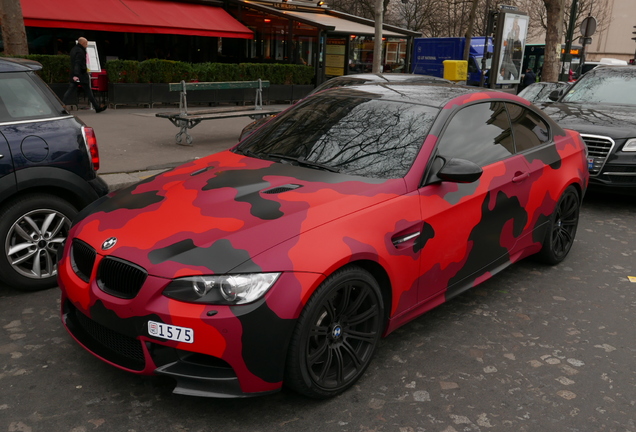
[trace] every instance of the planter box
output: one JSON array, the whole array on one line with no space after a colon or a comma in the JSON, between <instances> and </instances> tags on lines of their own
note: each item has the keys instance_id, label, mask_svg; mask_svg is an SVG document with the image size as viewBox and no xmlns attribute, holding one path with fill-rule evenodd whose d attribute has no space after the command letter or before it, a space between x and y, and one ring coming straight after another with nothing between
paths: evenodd
<instances>
[{"instance_id":1,"label":"planter box","mask_svg":"<svg viewBox=\"0 0 636 432\"><path fill-rule=\"evenodd\" d=\"M304 98L305 97L314 89L314 85L293 85L292 88L292 99L293 101L297 101Z\"/></svg>"},{"instance_id":2,"label":"planter box","mask_svg":"<svg viewBox=\"0 0 636 432\"><path fill-rule=\"evenodd\" d=\"M293 99L293 85L270 85L268 92L268 97L267 99L269 103L275 103L279 102L284 103L290 103ZM265 101L265 94L264 99Z\"/></svg>"},{"instance_id":3,"label":"planter box","mask_svg":"<svg viewBox=\"0 0 636 432\"><path fill-rule=\"evenodd\" d=\"M146 105L151 106L152 102L152 84L126 83L109 83L108 90L109 104L114 106L115 108L119 105Z\"/></svg>"},{"instance_id":4,"label":"planter box","mask_svg":"<svg viewBox=\"0 0 636 432\"><path fill-rule=\"evenodd\" d=\"M179 92L169 91L169 84L165 83L152 83L151 86L151 105L162 103L160 104L179 104Z\"/></svg>"},{"instance_id":5,"label":"planter box","mask_svg":"<svg viewBox=\"0 0 636 432\"><path fill-rule=\"evenodd\" d=\"M57 95L60 100L62 100L63 96L68 88L69 84L67 83L52 83L48 85L52 91ZM79 102L79 92L76 92L71 98L71 100L67 101L66 105L73 105L77 106Z\"/></svg>"}]
</instances>

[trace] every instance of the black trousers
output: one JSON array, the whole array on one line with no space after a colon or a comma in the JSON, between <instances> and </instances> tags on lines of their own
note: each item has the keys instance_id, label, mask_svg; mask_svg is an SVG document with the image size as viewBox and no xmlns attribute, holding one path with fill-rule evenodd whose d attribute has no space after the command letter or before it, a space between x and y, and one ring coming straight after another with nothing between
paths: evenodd
<instances>
[{"instance_id":1,"label":"black trousers","mask_svg":"<svg viewBox=\"0 0 636 432\"><path fill-rule=\"evenodd\" d=\"M62 99L62 102L66 105L70 97L78 91L80 85L82 89L92 105L96 110L100 107L95 98L91 89L90 79L88 82L83 81L77 82L71 82Z\"/></svg>"}]
</instances>

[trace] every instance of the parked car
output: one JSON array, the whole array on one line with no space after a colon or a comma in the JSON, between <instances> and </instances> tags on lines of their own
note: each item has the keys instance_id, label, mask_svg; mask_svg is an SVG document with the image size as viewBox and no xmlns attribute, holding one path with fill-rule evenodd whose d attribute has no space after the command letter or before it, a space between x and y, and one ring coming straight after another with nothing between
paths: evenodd
<instances>
[{"instance_id":1,"label":"parked car","mask_svg":"<svg viewBox=\"0 0 636 432\"><path fill-rule=\"evenodd\" d=\"M328 80L319 85L308 94L310 95L328 89L338 87L343 87L373 83L377 84L392 83L436 83L453 84L453 82L445 79L428 75L424 75L401 73L365 73L361 74L355 74L335 77ZM240 135L239 140L242 140L261 126L269 121L272 117L268 116L255 120L243 128Z\"/></svg>"},{"instance_id":2,"label":"parked car","mask_svg":"<svg viewBox=\"0 0 636 432\"><path fill-rule=\"evenodd\" d=\"M569 83L561 82L552 83L550 82L536 82L526 87L517 95L535 104L547 103L551 102L550 95L556 91L558 95L564 93L570 85Z\"/></svg>"},{"instance_id":3,"label":"parked car","mask_svg":"<svg viewBox=\"0 0 636 432\"><path fill-rule=\"evenodd\" d=\"M636 66L599 66L579 79L573 86L554 103L544 106L544 111L560 125L580 132L588 148L588 167L590 174L590 184L595 187L615 192L633 194L636 190Z\"/></svg>"},{"instance_id":4,"label":"parked car","mask_svg":"<svg viewBox=\"0 0 636 432\"><path fill-rule=\"evenodd\" d=\"M3 248L0 257L0 281L21 290L36 290L51 287L56 284L58 250L62 248L73 218L79 209L107 193L107 186L96 174L99 164L97 141L93 130L66 111L57 97L34 72L41 69L40 63L26 60L2 58L0 64L0 236Z\"/></svg>"},{"instance_id":5,"label":"parked car","mask_svg":"<svg viewBox=\"0 0 636 432\"><path fill-rule=\"evenodd\" d=\"M380 337L485 280L522 258L533 255L552 265L564 260L573 244L587 181L585 146L576 132L564 131L528 101L506 93L452 85L383 84L335 88L308 97L281 114L232 149L191 162L106 197L85 209L72 229L60 260L59 279L63 325L77 342L100 359L135 374L163 374L176 379L175 393L202 396L244 397L276 392L284 385L310 397L327 398L343 392L358 380L369 364Z\"/></svg>"}]
</instances>

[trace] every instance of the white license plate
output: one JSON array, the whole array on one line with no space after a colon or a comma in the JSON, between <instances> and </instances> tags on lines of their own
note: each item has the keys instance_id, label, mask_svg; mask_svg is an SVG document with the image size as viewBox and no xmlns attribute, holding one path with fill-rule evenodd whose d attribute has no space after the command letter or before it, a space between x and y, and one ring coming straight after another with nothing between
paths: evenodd
<instances>
[{"instance_id":1,"label":"white license plate","mask_svg":"<svg viewBox=\"0 0 636 432\"><path fill-rule=\"evenodd\" d=\"M152 321L148 321L148 332L150 336L176 341L188 343L194 343L194 333L193 329L166 324Z\"/></svg>"},{"instance_id":2,"label":"white license plate","mask_svg":"<svg viewBox=\"0 0 636 432\"><path fill-rule=\"evenodd\" d=\"M590 170L594 168L594 159L592 158L588 158L588 169Z\"/></svg>"}]
</instances>

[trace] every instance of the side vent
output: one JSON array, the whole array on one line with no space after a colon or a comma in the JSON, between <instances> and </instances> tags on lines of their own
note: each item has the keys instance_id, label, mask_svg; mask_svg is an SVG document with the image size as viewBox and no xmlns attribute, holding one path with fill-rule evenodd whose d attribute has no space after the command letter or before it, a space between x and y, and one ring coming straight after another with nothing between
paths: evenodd
<instances>
[{"instance_id":1,"label":"side vent","mask_svg":"<svg viewBox=\"0 0 636 432\"><path fill-rule=\"evenodd\" d=\"M262 193L267 194L278 194L289 191L297 189L302 187L302 185L292 184L289 184L285 185L279 186L266 190L262 191Z\"/></svg>"}]
</instances>

